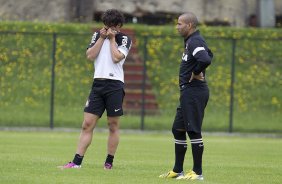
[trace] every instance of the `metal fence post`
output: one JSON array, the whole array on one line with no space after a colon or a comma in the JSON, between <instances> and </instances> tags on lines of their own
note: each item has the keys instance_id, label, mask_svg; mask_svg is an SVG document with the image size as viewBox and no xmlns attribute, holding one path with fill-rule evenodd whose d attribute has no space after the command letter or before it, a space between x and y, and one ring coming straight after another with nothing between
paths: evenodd
<instances>
[{"instance_id":1,"label":"metal fence post","mask_svg":"<svg viewBox=\"0 0 282 184\"><path fill-rule=\"evenodd\" d=\"M50 98L50 128L53 129L54 127L54 100L55 84L55 73L56 57L56 46L57 34L55 33L53 33L53 40L52 47L53 45L52 52L52 59L51 76L51 81Z\"/></svg>"},{"instance_id":2,"label":"metal fence post","mask_svg":"<svg viewBox=\"0 0 282 184\"><path fill-rule=\"evenodd\" d=\"M230 104L229 121L229 133L232 133L233 131L233 114L234 98L234 90L235 74L235 59L236 55L235 57L236 47L236 40L234 39L232 39L232 52L231 69L231 76L230 93Z\"/></svg>"},{"instance_id":3,"label":"metal fence post","mask_svg":"<svg viewBox=\"0 0 282 184\"><path fill-rule=\"evenodd\" d=\"M142 90L142 101L141 118L141 130L144 130L145 125L144 121L145 115L145 101L146 85L146 68L147 52L147 44L148 36L145 36L144 39L144 57L143 66L144 64L143 69L143 73Z\"/></svg>"}]
</instances>

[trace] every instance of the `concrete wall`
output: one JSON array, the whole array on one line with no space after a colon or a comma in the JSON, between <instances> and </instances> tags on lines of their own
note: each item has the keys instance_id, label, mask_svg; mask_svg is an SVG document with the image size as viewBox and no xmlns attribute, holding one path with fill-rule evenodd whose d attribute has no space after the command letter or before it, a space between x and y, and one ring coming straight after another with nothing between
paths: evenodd
<instances>
[{"instance_id":1,"label":"concrete wall","mask_svg":"<svg viewBox=\"0 0 282 184\"><path fill-rule=\"evenodd\" d=\"M239 27L246 26L248 23L249 16L257 13L257 0L172 0L168 1L160 0L110 0L96 0L94 7L95 11L103 11L107 9L115 7L127 13L139 16L146 13L155 13L160 12L179 13L189 11L194 12L197 16L200 22L209 22L217 20L229 22L233 26ZM275 15L282 15L282 0L273 0L275 7Z\"/></svg>"},{"instance_id":2,"label":"concrete wall","mask_svg":"<svg viewBox=\"0 0 282 184\"><path fill-rule=\"evenodd\" d=\"M125 13L131 14L138 17L148 13L157 13L161 12L176 13L180 13L188 11L194 12L199 18L200 22L217 20L229 22L232 26L240 27L245 26L250 15L255 14L257 10L256 0L172 0L168 1L162 0L0 0L0 20L28 20L51 21L61 22L62 21L72 21L76 19L79 19L83 21L92 21L94 12L102 12L110 8L116 8L123 11ZM282 0L273 0L274 2L276 15L282 15Z\"/></svg>"},{"instance_id":3,"label":"concrete wall","mask_svg":"<svg viewBox=\"0 0 282 184\"><path fill-rule=\"evenodd\" d=\"M0 19L3 20L19 20L26 21L24 20L52 21L68 21L71 19L69 15L70 10L69 1L70 0L14 0L0 0Z\"/></svg>"}]
</instances>

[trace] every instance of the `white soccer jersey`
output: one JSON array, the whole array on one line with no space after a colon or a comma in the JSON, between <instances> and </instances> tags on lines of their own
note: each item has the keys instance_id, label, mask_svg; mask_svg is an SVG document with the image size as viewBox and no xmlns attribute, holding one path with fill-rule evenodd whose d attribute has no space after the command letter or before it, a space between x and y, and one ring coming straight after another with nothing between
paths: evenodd
<instances>
[{"instance_id":1,"label":"white soccer jersey","mask_svg":"<svg viewBox=\"0 0 282 184\"><path fill-rule=\"evenodd\" d=\"M110 44L110 43L109 39L105 39L100 51L97 57L94 62L94 66L95 70L94 75L94 79L97 78L102 78L116 80L122 81L124 84L124 76L123 65L126 58L131 47L131 39L126 35L122 33L118 33L115 38L116 39L116 43L119 51L124 54L125 58L119 62L117 63L114 62L111 55ZM100 32L95 32L92 37L91 43L90 43L88 48L91 48L96 42L100 36Z\"/></svg>"}]
</instances>

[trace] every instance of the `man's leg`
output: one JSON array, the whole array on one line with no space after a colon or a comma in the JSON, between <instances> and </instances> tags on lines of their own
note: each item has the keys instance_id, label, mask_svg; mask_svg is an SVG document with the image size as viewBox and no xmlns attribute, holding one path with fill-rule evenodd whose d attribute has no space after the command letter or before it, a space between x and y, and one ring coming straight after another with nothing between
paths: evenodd
<instances>
[{"instance_id":1,"label":"man's leg","mask_svg":"<svg viewBox=\"0 0 282 184\"><path fill-rule=\"evenodd\" d=\"M80 135L77 147L76 153L72 162L70 162L67 164L63 166L59 166L59 168L65 169L66 168L80 168L85 153L88 147L91 143L93 134L93 131L99 118L99 116L89 113L85 112L84 115L84 120L82 125L82 129Z\"/></svg>"},{"instance_id":2,"label":"man's leg","mask_svg":"<svg viewBox=\"0 0 282 184\"><path fill-rule=\"evenodd\" d=\"M185 156L187 149L186 135L186 131L185 130L175 129L173 127L172 132L173 133L175 140L175 162L173 170L175 173L179 173L183 172L183 167Z\"/></svg>"},{"instance_id":3,"label":"man's leg","mask_svg":"<svg viewBox=\"0 0 282 184\"><path fill-rule=\"evenodd\" d=\"M73 160L73 163L77 165L81 165L84 155L88 147L91 143L92 141L93 131L99 118L99 116L89 113L84 112L84 120L82 125L82 129L80 135L77 148L76 153Z\"/></svg>"},{"instance_id":4,"label":"man's leg","mask_svg":"<svg viewBox=\"0 0 282 184\"><path fill-rule=\"evenodd\" d=\"M179 106L176 113L172 128L172 132L175 140L174 149L175 147L175 161L174 165L173 170L163 174L158 177L162 178L177 178L181 176L183 176L183 166L186 152L187 148L186 136L186 132L183 120L182 111L180 106Z\"/></svg>"},{"instance_id":5,"label":"man's leg","mask_svg":"<svg viewBox=\"0 0 282 184\"><path fill-rule=\"evenodd\" d=\"M183 116L182 108L179 106L176 111L176 113L172 128L172 132L175 140L175 162L173 170L174 172L179 173L183 172L183 167L185 156L187 149L186 133Z\"/></svg>"},{"instance_id":6,"label":"man's leg","mask_svg":"<svg viewBox=\"0 0 282 184\"><path fill-rule=\"evenodd\" d=\"M82 126L81 134L80 135L78 144L77 148L76 153L82 156L84 156L85 153L88 147L91 143L93 134L93 131L95 127L97 122L100 117L96 115L90 113L86 113L85 111L84 116L84 120Z\"/></svg>"},{"instance_id":7,"label":"man's leg","mask_svg":"<svg viewBox=\"0 0 282 184\"><path fill-rule=\"evenodd\" d=\"M108 154L105 163L105 169L110 169L112 168L114 156L116 152L119 142L119 116L116 117L108 117L109 137L108 135L108 149L107 147Z\"/></svg>"},{"instance_id":8,"label":"man's leg","mask_svg":"<svg viewBox=\"0 0 282 184\"><path fill-rule=\"evenodd\" d=\"M202 175L202 157L204 148L203 143L201 132L202 122L204 115L204 111L208 97L208 90L204 90L201 88L185 88L181 94L181 101L182 113L184 121L186 124L186 130L188 135L190 139L192 151L193 159L194 163L193 170L197 175Z\"/></svg>"},{"instance_id":9,"label":"man's leg","mask_svg":"<svg viewBox=\"0 0 282 184\"><path fill-rule=\"evenodd\" d=\"M182 179L199 180L203 180L202 171L202 157L204 148L202 139L201 130L203 115L202 113L204 109L203 110L202 102L206 99L204 95L202 95L202 89L192 88L187 88L182 91L181 96L181 103L183 120L184 120L186 126L186 130L188 135L190 139L191 145L192 150L193 162L194 163L192 171L188 172Z\"/></svg>"},{"instance_id":10,"label":"man's leg","mask_svg":"<svg viewBox=\"0 0 282 184\"><path fill-rule=\"evenodd\" d=\"M188 135L190 139L192 149L193 161L193 171L198 175L202 175L202 157L204 149L204 146L201 133L191 132L193 131L188 131Z\"/></svg>"}]
</instances>

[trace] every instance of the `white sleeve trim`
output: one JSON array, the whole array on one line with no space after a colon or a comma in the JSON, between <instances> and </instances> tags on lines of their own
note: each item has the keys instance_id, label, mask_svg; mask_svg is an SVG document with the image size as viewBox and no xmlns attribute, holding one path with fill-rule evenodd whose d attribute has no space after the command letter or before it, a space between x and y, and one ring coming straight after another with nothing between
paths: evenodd
<instances>
[{"instance_id":1,"label":"white sleeve trim","mask_svg":"<svg viewBox=\"0 0 282 184\"><path fill-rule=\"evenodd\" d=\"M118 47L118 49L125 57L126 58L128 54L129 50L125 47L122 46Z\"/></svg>"},{"instance_id":2,"label":"white sleeve trim","mask_svg":"<svg viewBox=\"0 0 282 184\"><path fill-rule=\"evenodd\" d=\"M192 54L194 57L199 51L204 50L206 49L203 47L198 47L196 48L195 48Z\"/></svg>"}]
</instances>

